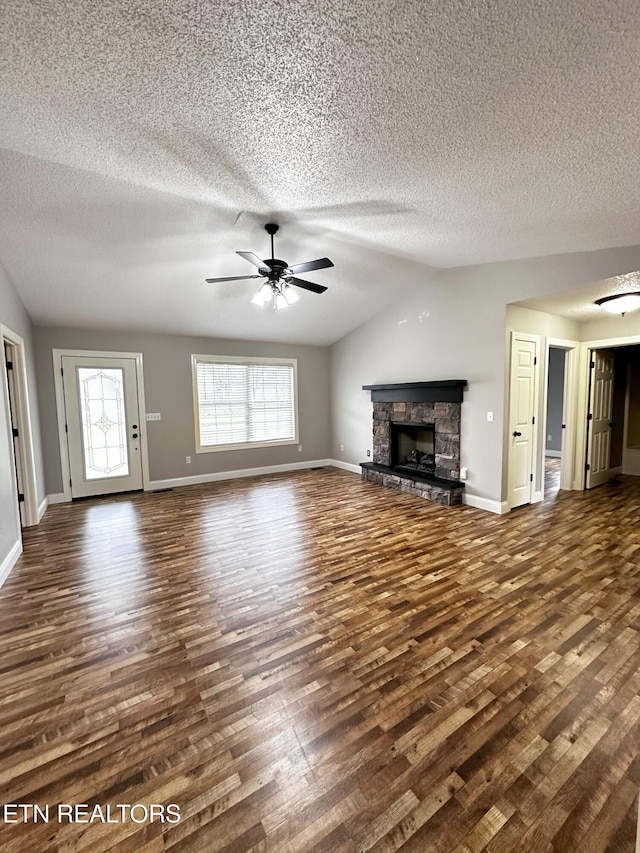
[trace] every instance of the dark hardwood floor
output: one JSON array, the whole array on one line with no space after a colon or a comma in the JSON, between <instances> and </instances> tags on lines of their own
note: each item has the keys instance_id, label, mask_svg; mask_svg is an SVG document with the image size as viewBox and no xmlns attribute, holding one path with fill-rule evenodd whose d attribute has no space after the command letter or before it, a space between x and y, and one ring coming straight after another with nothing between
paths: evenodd
<instances>
[{"instance_id":1,"label":"dark hardwood floor","mask_svg":"<svg viewBox=\"0 0 640 853\"><path fill-rule=\"evenodd\" d=\"M538 853L633 852L640 769L640 478L622 478L588 493L549 492L545 502L501 517L469 508L445 508L362 481L349 473L328 469L52 506L39 527L26 531L24 554L0 592L0 802L49 806L51 819L0 824L1 853L136 851L140 853L355 853L359 851ZM57 805L87 804L83 819L97 806L140 805L113 823L57 821ZM179 823L143 820L149 806L179 805Z\"/></svg>"},{"instance_id":2,"label":"dark hardwood floor","mask_svg":"<svg viewBox=\"0 0 640 853\"><path fill-rule=\"evenodd\" d=\"M554 495L559 491L560 484L561 464L561 459L556 457L545 457L545 497L549 498Z\"/></svg>"}]
</instances>

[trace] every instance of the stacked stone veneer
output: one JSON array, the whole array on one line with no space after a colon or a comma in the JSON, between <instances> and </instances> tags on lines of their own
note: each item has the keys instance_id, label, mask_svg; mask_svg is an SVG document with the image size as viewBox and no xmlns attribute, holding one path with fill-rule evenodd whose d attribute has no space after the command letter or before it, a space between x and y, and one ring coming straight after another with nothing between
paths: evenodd
<instances>
[{"instance_id":1,"label":"stacked stone veneer","mask_svg":"<svg viewBox=\"0 0 640 853\"><path fill-rule=\"evenodd\" d=\"M448 402L421 403L401 402L373 402L373 461L379 465L391 466L391 422L434 425L435 476L450 480L458 480L460 465L460 426L461 404Z\"/></svg>"},{"instance_id":2,"label":"stacked stone veneer","mask_svg":"<svg viewBox=\"0 0 640 853\"><path fill-rule=\"evenodd\" d=\"M426 499L444 506L457 506L462 504L463 484L448 488L444 488L436 483L420 480L413 480L391 472L375 470L362 466L362 478L367 481Z\"/></svg>"},{"instance_id":3,"label":"stacked stone veneer","mask_svg":"<svg viewBox=\"0 0 640 853\"><path fill-rule=\"evenodd\" d=\"M460 458L460 426L461 404L452 402L413 403L409 402L373 402L373 463L385 466L391 466L391 422L434 425L435 477L456 482L459 478ZM464 484L442 484L421 479L414 479L392 471L381 471L363 467L362 474L364 479L394 489L416 495L445 506L461 505Z\"/></svg>"}]
</instances>

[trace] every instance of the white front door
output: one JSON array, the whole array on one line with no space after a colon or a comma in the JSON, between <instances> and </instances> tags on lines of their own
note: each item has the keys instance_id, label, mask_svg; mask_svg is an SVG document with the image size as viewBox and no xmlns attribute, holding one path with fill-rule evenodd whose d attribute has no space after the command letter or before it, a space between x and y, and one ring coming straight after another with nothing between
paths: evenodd
<instances>
[{"instance_id":1,"label":"white front door","mask_svg":"<svg viewBox=\"0 0 640 853\"><path fill-rule=\"evenodd\" d=\"M587 457L586 488L589 489L608 481L612 475L610 465L612 415L613 409L614 353L607 350L594 350L591 357L588 447Z\"/></svg>"},{"instance_id":2,"label":"white front door","mask_svg":"<svg viewBox=\"0 0 640 853\"><path fill-rule=\"evenodd\" d=\"M141 451L136 362L134 358L62 356L62 375L72 498L143 489Z\"/></svg>"},{"instance_id":3,"label":"white front door","mask_svg":"<svg viewBox=\"0 0 640 853\"><path fill-rule=\"evenodd\" d=\"M509 423L509 505L511 509L531 502L533 490L534 437L534 419L536 395L536 371L538 343L536 339L513 333L512 338Z\"/></svg>"}]
</instances>

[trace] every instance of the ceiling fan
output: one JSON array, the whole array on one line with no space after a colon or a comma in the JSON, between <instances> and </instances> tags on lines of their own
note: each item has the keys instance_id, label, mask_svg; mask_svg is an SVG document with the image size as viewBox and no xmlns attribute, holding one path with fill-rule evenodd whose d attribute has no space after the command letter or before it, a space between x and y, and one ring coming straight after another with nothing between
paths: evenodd
<instances>
[{"instance_id":1,"label":"ceiling fan","mask_svg":"<svg viewBox=\"0 0 640 853\"><path fill-rule=\"evenodd\" d=\"M335 266L329 258L322 258L298 264L290 265L285 261L274 257L274 236L280 227L274 223L266 223L265 228L271 239L271 257L263 260L251 252L236 252L242 257L258 268L258 273L253 275L205 279L207 283L212 283L262 278L266 279L252 300L255 304L264 305L271 301L276 309L285 308L297 301L299 297L291 286L293 286L319 294L326 291L327 287L298 278L296 274Z\"/></svg>"}]
</instances>

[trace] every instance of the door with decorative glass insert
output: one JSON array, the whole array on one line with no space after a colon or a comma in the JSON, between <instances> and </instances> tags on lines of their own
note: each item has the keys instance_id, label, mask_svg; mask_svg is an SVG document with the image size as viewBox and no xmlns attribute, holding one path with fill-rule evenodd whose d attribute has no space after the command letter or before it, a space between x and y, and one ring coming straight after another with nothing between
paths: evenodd
<instances>
[{"instance_id":1,"label":"door with decorative glass insert","mask_svg":"<svg viewBox=\"0 0 640 853\"><path fill-rule=\"evenodd\" d=\"M72 498L100 495L143 489L136 363L134 358L114 358L62 356L64 400Z\"/></svg>"}]
</instances>

